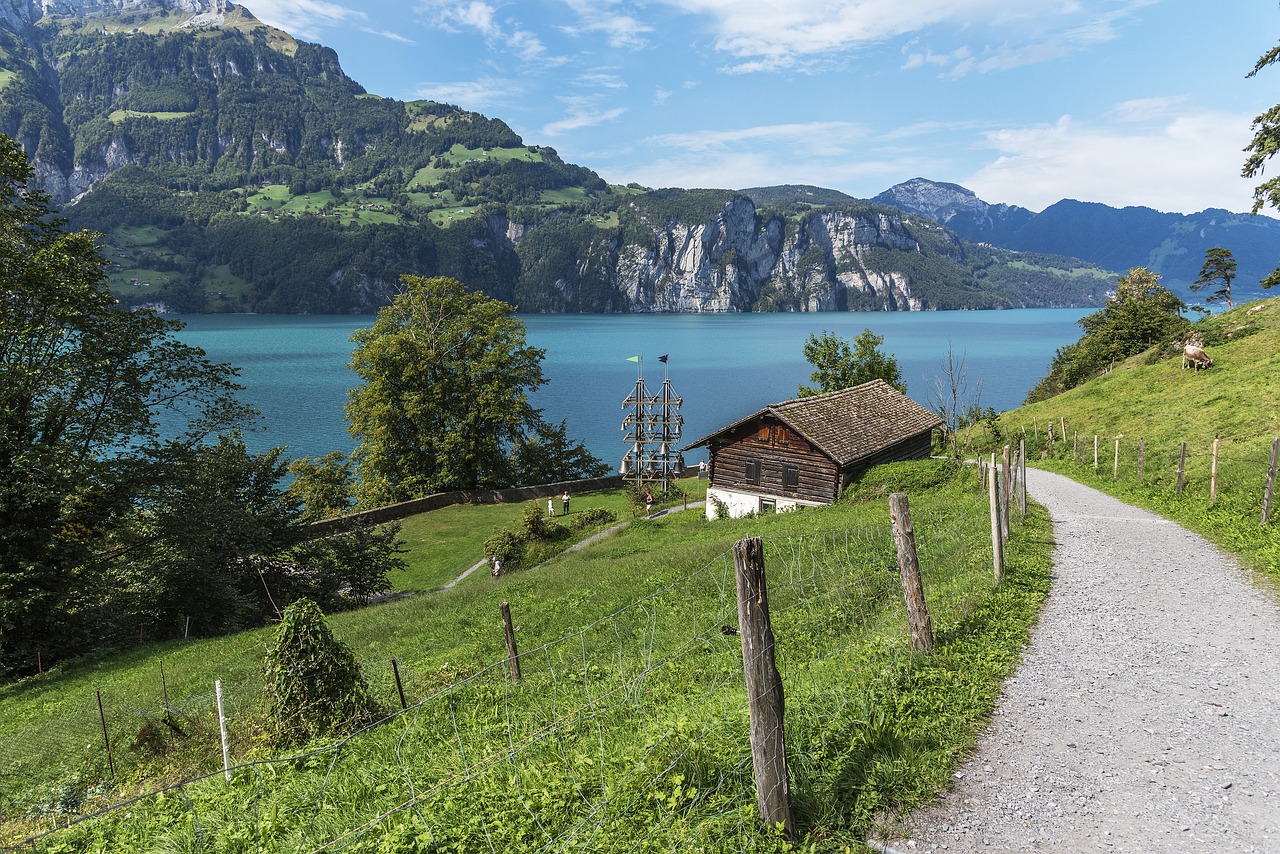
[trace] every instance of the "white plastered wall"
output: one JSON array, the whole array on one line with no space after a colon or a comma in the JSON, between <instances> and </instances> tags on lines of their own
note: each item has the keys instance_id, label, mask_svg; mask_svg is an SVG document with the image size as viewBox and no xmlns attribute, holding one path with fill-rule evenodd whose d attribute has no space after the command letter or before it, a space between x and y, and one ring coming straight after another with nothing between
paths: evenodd
<instances>
[{"instance_id":1,"label":"white plastered wall","mask_svg":"<svg viewBox=\"0 0 1280 854\"><path fill-rule=\"evenodd\" d=\"M717 502L721 502L727 507L729 518L739 518L764 511L767 503L772 502L774 511L781 512L793 510L802 507L826 506L818 502L804 501L791 497L752 493L726 489L721 487L712 487L707 490L706 513L708 520L717 519Z\"/></svg>"}]
</instances>

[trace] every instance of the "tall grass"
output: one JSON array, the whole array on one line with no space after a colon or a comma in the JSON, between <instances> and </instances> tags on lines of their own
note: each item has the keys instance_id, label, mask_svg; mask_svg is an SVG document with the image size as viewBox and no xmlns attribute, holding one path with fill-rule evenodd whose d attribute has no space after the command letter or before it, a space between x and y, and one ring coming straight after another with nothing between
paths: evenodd
<instances>
[{"instance_id":1,"label":"tall grass","mask_svg":"<svg viewBox=\"0 0 1280 854\"><path fill-rule=\"evenodd\" d=\"M884 500L747 520L709 522L698 512L635 522L627 531L531 571L331 618L332 628L368 662L398 657L412 708L379 727L300 758L270 759L252 740L240 746L241 767L230 786L218 776L190 783L48 837L35 850L308 850L626 850L688 846L695 850L775 850L783 845L757 826L738 641L723 628L736 622L736 595L728 546L742 535L764 535L780 665L787 693L787 734L797 812L809 848L835 851L854 845L876 815L918 802L945 784L950 767L971 742L1028 630L1047 581L1047 520L1033 512L1013 545L1007 579L998 589L991 584L984 500L971 474L912 497L926 589L940 643L930 658L910 654ZM517 622L524 680L515 684L503 665L504 647L496 616L499 601L509 601ZM146 682L155 659L103 664L96 676L108 686ZM196 644L191 666L221 651L250 658L261 636ZM386 669L374 668L373 681L390 707L398 706ZM87 674L65 674L54 679L64 689ZM253 711L232 726L254 725Z\"/></svg>"}]
</instances>

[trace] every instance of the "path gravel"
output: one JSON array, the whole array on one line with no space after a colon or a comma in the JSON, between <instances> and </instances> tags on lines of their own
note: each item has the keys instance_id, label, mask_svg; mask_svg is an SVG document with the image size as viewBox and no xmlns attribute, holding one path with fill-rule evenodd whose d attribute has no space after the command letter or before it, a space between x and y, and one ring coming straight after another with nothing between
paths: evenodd
<instances>
[{"instance_id":1,"label":"path gravel","mask_svg":"<svg viewBox=\"0 0 1280 854\"><path fill-rule=\"evenodd\" d=\"M890 852L952 851L1280 852L1280 607L1240 565L1196 534L1059 475L1030 470L1028 492L1050 510L1057 542L1053 588L1022 664L1008 682L992 724L944 797L909 817L903 838L875 846Z\"/></svg>"}]
</instances>

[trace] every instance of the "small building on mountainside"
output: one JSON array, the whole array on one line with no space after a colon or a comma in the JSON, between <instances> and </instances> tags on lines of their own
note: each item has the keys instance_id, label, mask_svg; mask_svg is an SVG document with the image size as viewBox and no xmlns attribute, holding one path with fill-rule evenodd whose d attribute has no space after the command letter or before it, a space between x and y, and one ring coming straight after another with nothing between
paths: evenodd
<instances>
[{"instance_id":1,"label":"small building on mountainside","mask_svg":"<svg viewBox=\"0 0 1280 854\"><path fill-rule=\"evenodd\" d=\"M686 450L706 446L711 457L706 516L713 520L721 504L730 517L831 504L854 477L871 466L887 462L929 457L932 431L943 424L941 419L884 381L878 379L858 386L770 405L681 449Z\"/></svg>"}]
</instances>

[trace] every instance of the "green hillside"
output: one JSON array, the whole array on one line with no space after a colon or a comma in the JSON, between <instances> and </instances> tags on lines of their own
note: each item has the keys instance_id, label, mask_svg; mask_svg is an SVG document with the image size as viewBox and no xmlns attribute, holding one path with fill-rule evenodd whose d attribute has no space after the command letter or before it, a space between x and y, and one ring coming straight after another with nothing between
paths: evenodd
<instances>
[{"instance_id":1,"label":"green hillside","mask_svg":"<svg viewBox=\"0 0 1280 854\"><path fill-rule=\"evenodd\" d=\"M165 783L192 781L44 838L37 850L307 850L404 851L557 849L630 850L639 840L656 849L788 851L756 824L739 638L721 627L737 624L731 545L744 535L764 536L774 630L787 698L787 733L798 824L811 850L846 850L858 844L873 820L926 799L943 785L998 696L1000 682L1018 656L1047 587L1047 520L1035 511L1017 527L1003 584L993 587L984 492L972 472L929 461L881 468L839 506L753 519L708 521L699 509L646 521L543 565L494 579L477 572L453 590L393 601L330 618L335 633L353 648L386 711L400 708L390 661L395 659L410 709L347 741L315 743L300 758L275 759L266 744L260 669L267 629L214 640L174 641L1 688L0 738L6 745L0 792L4 841L15 841ZM937 647L931 656L911 655L884 495L889 489L908 489ZM236 764L250 762L224 781L210 693L214 679L223 680ZM499 603L510 602L524 677L518 684L507 674ZM95 692L102 696L117 765L108 768ZM415 547L410 563L434 549L429 536ZM410 537L432 523L428 514L409 524Z\"/></svg>"},{"instance_id":2,"label":"green hillside","mask_svg":"<svg viewBox=\"0 0 1280 854\"><path fill-rule=\"evenodd\" d=\"M1106 374L1056 396L1004 414L1000 419L1016 442L1025 428L1032 445L1029 456L1033 463L1051 467L1176 520L1241 556L1256 568L1280 581L1280 506L1275 509L1267 527L1259 523L1273 439L1280 436L1280 298L1249 303L1197 322L1194 328L1204 334L1213 367L1196 372L1183 369L1177 350L1167 345L1133 357ZM1177 473L1184 441L1187 447L1180 494ZM1218 441L1217 483L1213 480L1213 444ZM1045 432L1052 423L1058 440L1050 447ZM1138 479L1139 442L1142 454L1142 479ZM1094 466L1094 438L1098 441L1098 465Z\"/></svg>"},{"instance_id":3,"label":"green hillside","mask_svg":"<svg viewBox=\"0 0 1280 854\"><path fill-rule=\"evenodd\" d=\"M646 190L638 185L610 186L589 168L565 163L553 148L526 144L505 122L448 104L377 97L346 75L335 52L260 23L241 7L231 6L218 25L153 0L141 0L126 10L79 18L48 10L35 26L18 33L0 24L0 132L19 141L72 226L104 233L113 291L122 302L188 312L370 313L390 301L402 274L449 276L528 312L737 311L902 309L902 301L871 292L870 277L909 284L917 309L1092 305L1101 300L1107 274L1096 268L1075 272L1077 262L965 244L933 223L905 223L898 212L813 188L761 189L759 207L729 234L716 219L739 194L728 190ZM691 274L670 265L669 240L701 229L720 235ZM825 214L842 214L867 235L857 252L832 253ZM712 288L673 305L660 301L670 279L681 277L684 289Z\"/></svg>"}]
</instances>

